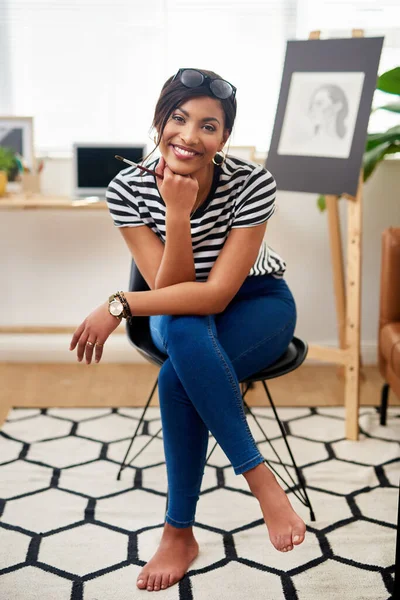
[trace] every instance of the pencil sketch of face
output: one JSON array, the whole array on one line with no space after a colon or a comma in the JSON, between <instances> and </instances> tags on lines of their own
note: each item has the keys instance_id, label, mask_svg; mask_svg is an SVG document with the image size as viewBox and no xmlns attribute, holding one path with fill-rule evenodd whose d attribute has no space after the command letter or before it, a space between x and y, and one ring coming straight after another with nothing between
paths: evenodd
<instances>
[{"instance_id":1,"label":"pencil sketch of face","mask_svg":"<svg viewBox=\"0 0 400 600\"><path fill-rule=\"evenodd\" d=\"M311 96L309 106L308 115L313 125L313 130L315 135L323 134L334 137L343 138L346 132L346 118L348 114L348 103L346 95L340 86L330 84L319 87Z\"/></svg>"},{"instance_id":2,"label":"pencil sketch of face","mask_svg":"<svg viewBox=\"0 0 400 600\"><path fill-rule=\"evenodd\" d=\"M360 104L363 85L365 76L364 72L293 72L288 92L286 108L282 124L282 128L277 150L278 154L343 158L349 157Z\"/></svg>"}]
</instances>

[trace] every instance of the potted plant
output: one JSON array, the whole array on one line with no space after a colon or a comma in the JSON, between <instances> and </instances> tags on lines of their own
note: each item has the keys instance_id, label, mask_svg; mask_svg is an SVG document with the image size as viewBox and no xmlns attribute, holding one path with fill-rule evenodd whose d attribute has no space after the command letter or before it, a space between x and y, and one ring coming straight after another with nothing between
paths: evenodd
<instances>
[{"instance_id":1,"label":"potted plant","mask_svg":"<svg viewBox=\"0 0 400 600\"><path fill-rule=\"evenodd\" d=\"M14 150L6 147L0 146L0 197L5 195L6 188L8 181L13 179L13 177L18 170L18 164L16 159Z\"/></svg>"},{"instance_id":2,"label":"potted plant","mask_svg":"<svg viewBox=\"0 0 400 600\"><path fill-rule=\"evenodd\" d=\"M382 133L368 133L363 158L363 181L366 182L379 163L383 160L386 155L400 152L400 124L399 124ZM376 89L395 96L394 101L388 103L383 106L372 108L371 114L378 110L385 110L399 114L400 112L400 67L397 67L384 73L378 77ZM319 195L317 202L318 206L321 212L326 209L325 195Z\"/></svg>"}]
</instances>

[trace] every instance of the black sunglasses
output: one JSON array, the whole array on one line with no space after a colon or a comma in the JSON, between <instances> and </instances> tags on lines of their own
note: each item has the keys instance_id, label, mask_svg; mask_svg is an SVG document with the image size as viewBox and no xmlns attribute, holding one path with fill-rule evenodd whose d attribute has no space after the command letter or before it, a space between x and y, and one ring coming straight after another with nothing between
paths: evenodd
<instances>
[{"instance_id":1,"label":"black sunglasses","mask_svg":"<svg viewBox=\"0 0 400 600\"><path fill-rule=\"evenodd\" d=\"M180 68L171 81L173 81L179 77L181 83L188 88L194 88L207 85L214 96L220 99L226 99L230 98L234 100L237 88L225 80L221 79L213 79L207 75L196 69L186 69Z\"/></svg>"}]
</instances>

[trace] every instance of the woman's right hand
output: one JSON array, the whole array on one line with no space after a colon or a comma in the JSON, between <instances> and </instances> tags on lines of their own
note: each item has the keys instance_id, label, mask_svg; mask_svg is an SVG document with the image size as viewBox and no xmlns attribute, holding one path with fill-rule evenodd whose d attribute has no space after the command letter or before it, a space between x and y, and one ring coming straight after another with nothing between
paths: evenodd
<instances>
[{"instance_id":1,"label":"woman's right hand","mask_svg":"<svg viewBox=\"0 0 400 600\"><path fill-rule=\"evenodd\" d=\"M197 194L199 189L199 185L197 179L190 175L180 175L173 172L166 163L162 156L155 170L155 171L163 176L164 179L157 178L157 186L167 208L172 209L180 214L190 216L197 199Z\"/></svg>"}]
</instances>

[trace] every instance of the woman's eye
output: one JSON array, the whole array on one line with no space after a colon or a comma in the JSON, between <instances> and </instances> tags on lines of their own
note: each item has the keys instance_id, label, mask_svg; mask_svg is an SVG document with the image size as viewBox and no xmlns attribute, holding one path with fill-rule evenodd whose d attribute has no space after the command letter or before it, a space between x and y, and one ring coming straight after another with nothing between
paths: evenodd
<instances>
[{"instance_id":1,"label":"woman's eye","mask_svg":"<svg viewBox=\"0 0 400 600\"><path fill-rule=\"evenodd\" d=\"M179 115L172 115L172 117L171 117L174 121L178 120L178 123L183 123L184 121L184 119ZM215 131L215 127L214 127L211 125L205 125L203 126L207 128L207 131L211 131L209 132Z\"/></svg>"}]
</instances>

